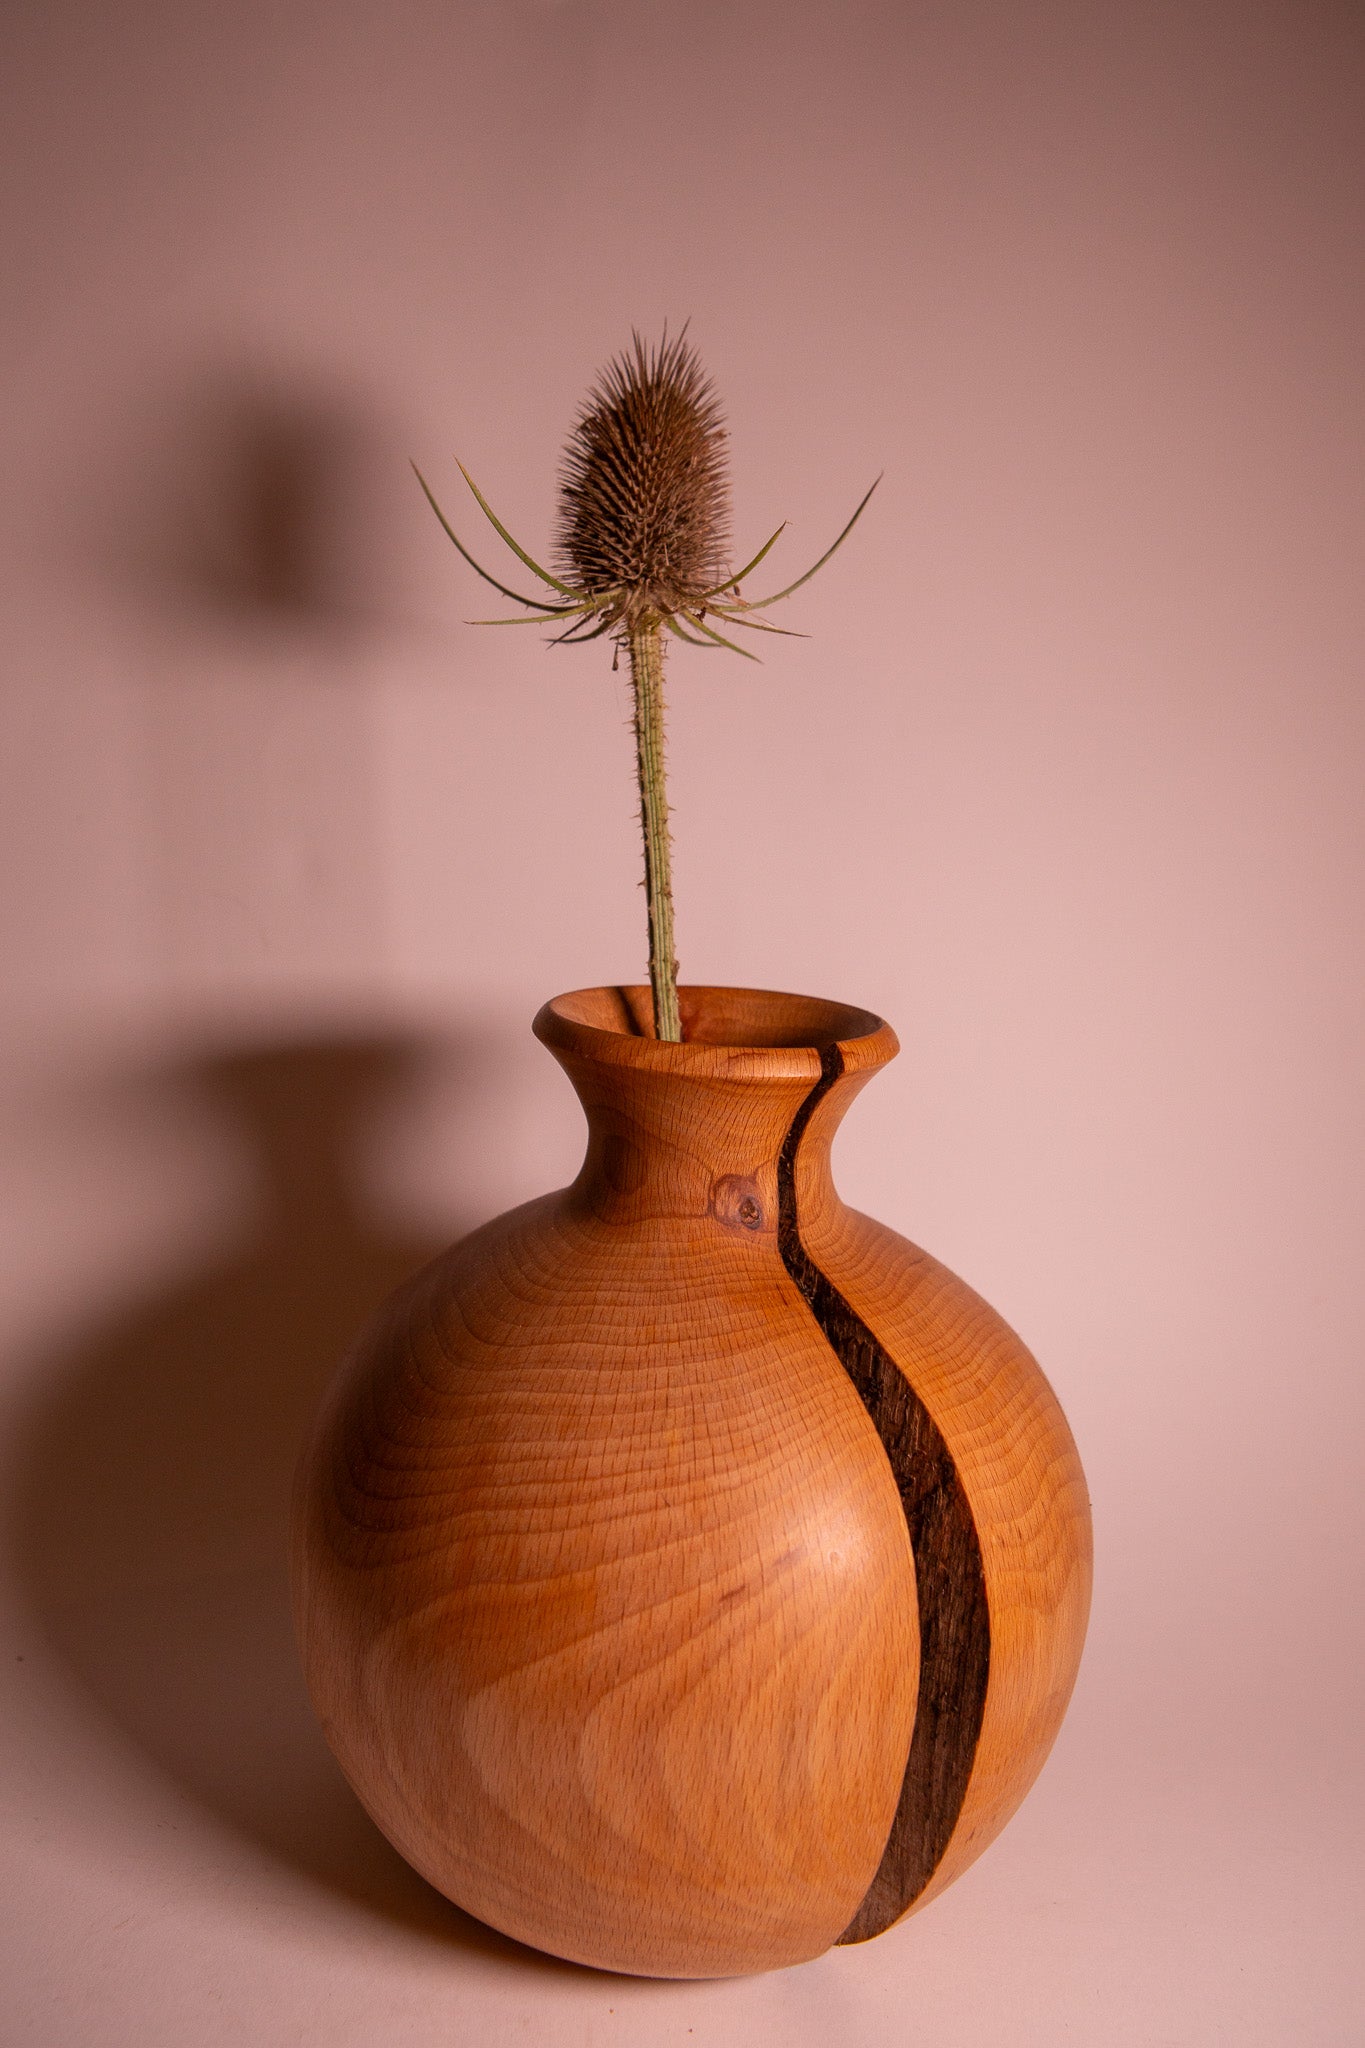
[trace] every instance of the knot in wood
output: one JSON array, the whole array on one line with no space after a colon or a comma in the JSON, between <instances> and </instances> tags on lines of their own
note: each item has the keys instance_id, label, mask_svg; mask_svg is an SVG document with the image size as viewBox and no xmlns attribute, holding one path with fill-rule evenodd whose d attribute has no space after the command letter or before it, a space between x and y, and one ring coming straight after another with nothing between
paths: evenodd
<instances>
[{"instance_id":1,"label":"knot in wood","mask_svg":"<svg viewBox=\"0 0 1365 2048\"><path fill-rule=\"evenodd\" d=\"M717 1179L712 1185L710 1207L717 1221L730 1228L740 1227L747 1232L756 1233L764 1230L767 1220L762 1196L755 1180L747 1176L727 1175Z\"/></svg>"}]
</instances>

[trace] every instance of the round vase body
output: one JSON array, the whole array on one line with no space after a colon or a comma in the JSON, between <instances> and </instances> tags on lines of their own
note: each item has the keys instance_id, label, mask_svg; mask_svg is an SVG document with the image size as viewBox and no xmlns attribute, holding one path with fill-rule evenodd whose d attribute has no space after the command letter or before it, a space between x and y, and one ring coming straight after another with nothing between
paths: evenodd
<instances>
[{"instance_id":1,"label":"round vase body","mask_svg":"<svg viewBox=\"0 0 1365 2048\"><path fill-rule=\"evenodd\" d=\"M841 1204L828 1171L831 1136L854 1093L897 1050L893 1032L868 1012L765 991L682 989L683 1044L653 1039L647 988L586 990L546 1005L534 1027L568 1072L589 1119L588 1155L574 1185L485 1225L408 1283L380 1311L338 1376L300 1464L294 1539L295 1614L311 1698L342 1768L376 1822L423 1875L460 1906L518 1939L597 1967L660 1976L717 1976L788 1965L879 1932L949 1883L1003 1826L1040 1768L1070 1697L1089 1605L1090 1533L1084 1478L1061 1410L1027 1349L969 1288L904 1239Z\"/></svg>"}]
</instances>

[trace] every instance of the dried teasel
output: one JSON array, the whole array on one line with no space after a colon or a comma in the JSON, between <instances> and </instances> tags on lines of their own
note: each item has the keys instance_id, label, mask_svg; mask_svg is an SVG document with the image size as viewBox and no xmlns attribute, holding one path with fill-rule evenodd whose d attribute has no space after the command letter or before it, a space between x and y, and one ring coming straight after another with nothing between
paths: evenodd
<instances>
[{"instance_id":1,"label":"dried teasel","mask_svg":"<svg viewBox=\"0 0 1365 2048\"><path fill-rule=\"evenodd\" d=\"M873 483L834 542L808 571L764 599L746 599L741 587L785 531L785 521L741 569L728 574L729 502L725 429L720 403L684 331L650 349L636 333L631 350L609 363L575 422L562 464L556 561L561 577L542 568L502 525L461 463L464 480L500 538L553 595L526 598L481 567L455 533L419 470L418 480L449 539L485 582L526 609L520 618L473 621L491 626L535 622L564 625L551 644L573 644L611 634L630 654L650 941L650 976L657 1038L680 1041L664 753L663 632L692 644L754 657L709 621L761 632L789 632L758 615L807 583L843 543L877 486Z\"/></svg>"}]
</instances>

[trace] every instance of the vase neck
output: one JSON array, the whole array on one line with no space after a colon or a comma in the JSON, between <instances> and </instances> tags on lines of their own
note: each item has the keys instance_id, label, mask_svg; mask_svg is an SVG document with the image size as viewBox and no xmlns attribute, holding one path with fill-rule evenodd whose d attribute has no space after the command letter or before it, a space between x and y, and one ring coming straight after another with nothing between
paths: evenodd
<instances>
[{"instance_id":1,"label":"vase neck","mask_svg":"<svg viewBox=\"0 0 1365 2048\"><path fill-rule=\"evenodd\" d=\"M854 1093L897 1049L893 1032L868 1012L765 992L685 988L679 991L685 1037L681 1044L662 1043L633 1025L648 1012L649 990L587 990L545 1006L534 1027L569 1075L588 1118L588 1148L573 1196L597 1216L625 1224L653 1219L710 1217L725 1228L754 1233L776 1232L780 1160L794 1126L804 1128L799 1167L802 1205L821 1209L834 1196L829 1176L829 1143ZM819 1107L797 1124L814 1096Z\"/></svg>"}]
</instances>

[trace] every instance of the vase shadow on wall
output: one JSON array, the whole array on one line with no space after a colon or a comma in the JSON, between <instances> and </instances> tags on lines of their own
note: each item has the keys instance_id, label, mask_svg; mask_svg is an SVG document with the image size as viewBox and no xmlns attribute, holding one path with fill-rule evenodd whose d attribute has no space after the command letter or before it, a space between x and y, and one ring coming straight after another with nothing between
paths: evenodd
<instances>
[{"instance_id":1,"label":"vase shadow on wall","mask_svg":"<svg viewBox=\"0 0 1365 2048\"><path fill-rule=\"evenodd\" d=\"M70 1342L33 1377L40 1392L20 1428L10 1531L15 1563L32 1613L67 1677L100 1707L112 1734L168 1776L180 1792L267 1856L341 1897L429 1939L570 1971L467 1918L414 1874L372 1825L340 1776L307 1703L291 1628L285 1559L289 1493L298 1443L327 1378L371 1309L441 1246L389 1225L366 1190L360 1150L369 1127L413 1085L435 1048L396 1038L337 1038L217 1052L138 1081L161 1111L191 1096L227 1119L256 1171L257 1197L226 1243L169 1283L120 1304L107 1322ZM443 1100L453 1064L445 1044L439 1048Z\"/></svg>"}]
</instances>

